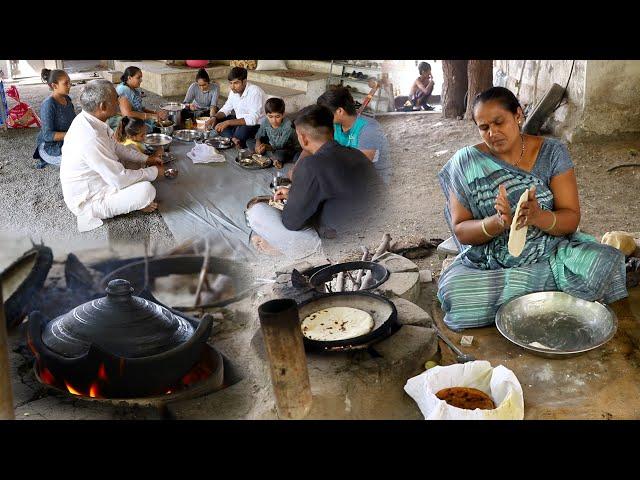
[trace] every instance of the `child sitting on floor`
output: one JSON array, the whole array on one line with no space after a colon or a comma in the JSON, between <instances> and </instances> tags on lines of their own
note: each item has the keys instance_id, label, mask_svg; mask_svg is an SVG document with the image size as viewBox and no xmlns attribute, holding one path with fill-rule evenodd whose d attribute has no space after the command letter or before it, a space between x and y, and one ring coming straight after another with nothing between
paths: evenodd
<instances>
[{"instance_id":1,"label":"child sitting on floor","mask_svg":"<svg viewBox=\"0 0 640 480\"><path fill-rule=\"evenodd\" d=\"M122 117L115 134L117 141L123 145L135 148L142 153L146 153L146 149L143 142L147 133L147 126L143 120L125 116Z\"/></svg>"},{"instance_id":2,"label":"child sitting on floor","mask_svg":"<svg viewBox=\"0 0 640 480\"><path fill-rule=\"evenodd\" d=\"M263 120L256 134L255 139L251 139L247 141L248 148L254 149L256 153L269 156L273 160L274 166L280 170L285 162L294 161L301 151L297 138L297 136L291 120L284 117L285 111L285 104L283 100L279 98L271 98L266 101L265 106L266 119Z\"/></svg>"}]
</instances>

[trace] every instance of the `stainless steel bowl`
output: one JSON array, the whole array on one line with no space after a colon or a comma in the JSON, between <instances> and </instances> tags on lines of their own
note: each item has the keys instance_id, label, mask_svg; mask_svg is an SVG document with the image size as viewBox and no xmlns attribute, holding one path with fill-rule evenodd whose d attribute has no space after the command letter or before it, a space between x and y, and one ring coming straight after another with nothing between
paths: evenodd
<instances>
[{"instance_id":1,"label":"stainless steel bowl","mask_svg":"<svg viewBox=\"0 0 640 480\"><path fill-rule=\"evenodd\" d=\"M172 135L174 128L175 125L173 121L169 120L165 120L157 122L156 121L156 125L159 129L161 133L167 135Z\"/></svg>"},{"instance_id":2,"label":"stainless steel bowl","mask_svg":"<svg viewBox=\"0 0 640 480\"><path fill-rule=\"evenodd\" d=\"M601 346L614 337L617 327L617 317L610 308L598 302L590 302L572 296L563 292L538 292L516 298L501 306L496 315L496 326L503 336L517 345L537 355L549 358L565 358L583 353Z\"/></svg>"},{"instance_id":3,"label":"stainless steel bowl","mask_svg":"<svg viewBox=\"0 0 640 480\"><path fill-rule=\"evenodd\" d=\"M187 142L191 142L197 140L202 140L204 132L196 130L175 130L173 137L181 141Z\"/></svg>"},{"instance_id":4,"label":"stainless steel bowl","mask_svg":"<svg viewBox=\"0 0 640 480\"><path fill-rule=\"evenodd\" d=\"M145 145L152 147L156 147L169 145L174 139L169 135L164 134L160 133L155 133L153 134L149 134L145 136L145 142L144 140Z\"/></svg>"}]
</instances>

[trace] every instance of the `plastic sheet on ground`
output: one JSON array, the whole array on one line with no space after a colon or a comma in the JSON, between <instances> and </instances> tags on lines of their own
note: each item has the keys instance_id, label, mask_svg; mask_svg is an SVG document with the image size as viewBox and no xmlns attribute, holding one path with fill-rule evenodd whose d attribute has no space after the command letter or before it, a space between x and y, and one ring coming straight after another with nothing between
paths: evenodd
<instances>
[{"instance_id":1,"label":"plastic sheet on ground","mask_svg":"<svg viewBox=\"0 0 640 480\"><path fill-rule=\"evenodd\" d=\"M180 174L174 179L165 179L155 182L160 213L178 243L197 237L209 236L212 255L237 260L253 258L255 254L249 243L249 239L251 231L246 222L245 209L249 200L256 196L270 194L269 185L276 171L273 167L259 170L247 170L234 163L234 158L237 152L235 148L222 151L227 161L223 163L194 164L185 154L193 148L193 143L185 143L175 140L170 146L170 151L176 159L165 167L177 168Z\"/></svg>"}]
</instances>

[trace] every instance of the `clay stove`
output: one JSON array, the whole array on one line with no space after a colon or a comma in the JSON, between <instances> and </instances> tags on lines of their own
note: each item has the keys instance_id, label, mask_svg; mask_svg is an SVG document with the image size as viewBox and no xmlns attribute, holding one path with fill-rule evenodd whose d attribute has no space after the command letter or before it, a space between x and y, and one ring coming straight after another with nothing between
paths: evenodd
<instances>
[{"instance_id":1,"label":"clay stove","mask_svg":"<svg viewBox=\"0 0 640 480\"><path fill-rule=\"evenodd\" d=\"M133 296L130 282L117 278L108 283L107 296L82 304L66 314L50 320L37 311L29 315L28 346L36 357L36 376L44 383L79 396L117 398L127 398L163 395L192 384L199 379L209 377L220 368L223 362L212 353L206 354L206 342L211 333L212 319L207 315L199 322L142 298Z\"/></svg>"}]
</instances>

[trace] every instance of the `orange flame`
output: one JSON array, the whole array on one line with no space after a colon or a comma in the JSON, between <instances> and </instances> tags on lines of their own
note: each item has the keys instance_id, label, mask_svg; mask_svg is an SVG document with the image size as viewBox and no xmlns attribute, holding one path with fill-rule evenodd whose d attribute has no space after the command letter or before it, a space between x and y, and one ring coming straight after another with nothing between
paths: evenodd
<instances>
[{"instance_id":1,"label":"orange flame","mask_svg":"<svg viewBox=\"0 0 640 480\"><path fill-rule=\"evenodd\" d=\"M55 383L55 378L47 368L44 368L40 373L41 380L45 383L49 385L54 385Z\"/></svg>"},{"instance_id":2,"label":"orange flame","mask_svg":"<svg viewBox=\"0 0 640 480\"><path fill-rule=\"evenodd\" d=\"M75 395L82 396L82 394L76 390L66 381L64 382L67 389L71 394Z\"/></svg>"},{"instance_id":3,"label":"orange flame","mask_svg":"<svg viewBox=\"0 0 640 480\"><path fill-rule=\"evenodd\" d=\"M107 377L106 370L104 364L101 363L99 369L98 373L98 377L100 380L107 381Z\"/></svg>"},{"instance_id":4,"label":"orange flame","mask_svg":"<svg viewBox=\"0 0 640 480\"><path fill-rule=\"evenodd\" d=\"M202 380L208 378L211 374L211 370L207 367L201 363L197 365L181 379L181 383L186 386L189 386Z\"/></svg>"},{"instance_id":5,"label":"orange flame","mask_svg":"<svg viewBox=\"0 0 640 480\"><path fill-rule=\"evenodd\" d=\"M95 398L99 397L99 389L98 384L99 383L95 382L91 384L89 391L89 395L91 398Z\"/></svg>"}]
</instances>

